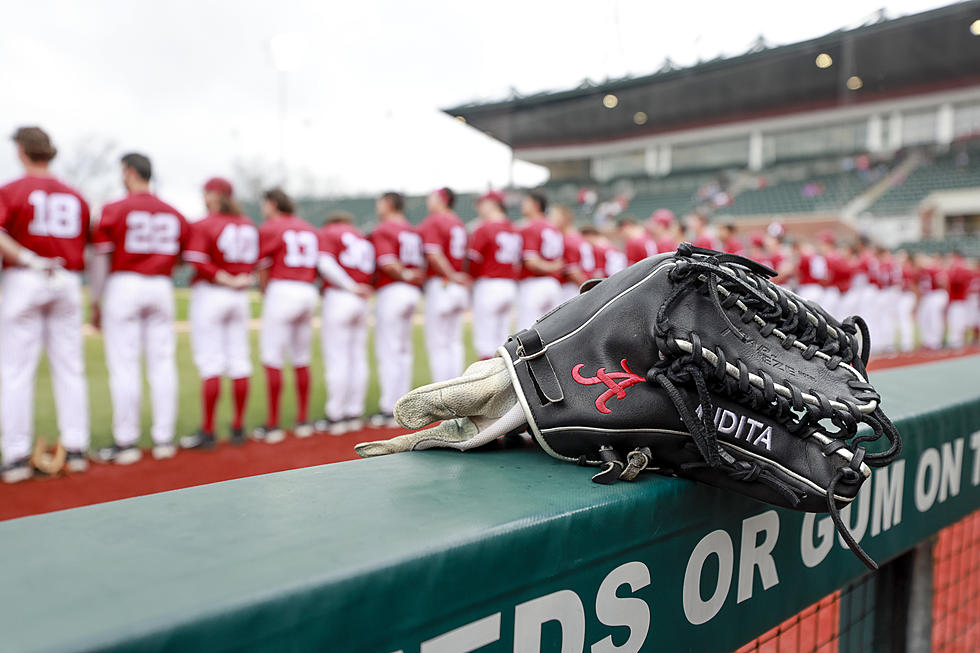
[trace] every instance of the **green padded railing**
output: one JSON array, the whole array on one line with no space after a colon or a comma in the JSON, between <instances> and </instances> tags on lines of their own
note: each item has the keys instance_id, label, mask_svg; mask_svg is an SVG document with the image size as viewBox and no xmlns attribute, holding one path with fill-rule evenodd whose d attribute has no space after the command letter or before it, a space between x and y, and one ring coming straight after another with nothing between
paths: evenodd
<instances>
[{"instance_id":1,"label":"green padded railing","mask_svg":"<svg viewBox=\"0 0 980 653\"><path fill-rule=\"evenodd\" d=\"M592 650L730 651L866 571L839 542L827 518L778 509L688 482L645 474L638 482L601 486L589 482L592 471L556 461L532 449L480 453L422 452L270 474L0 523L0 649L14 651L138 650L168 651L295 650L407 652L538 651ZM892 467L877 471L847 516L861 544L882 563L980 506L980 356L873 374L905 439L906 451Z\"/></svg>"}]
</instances>

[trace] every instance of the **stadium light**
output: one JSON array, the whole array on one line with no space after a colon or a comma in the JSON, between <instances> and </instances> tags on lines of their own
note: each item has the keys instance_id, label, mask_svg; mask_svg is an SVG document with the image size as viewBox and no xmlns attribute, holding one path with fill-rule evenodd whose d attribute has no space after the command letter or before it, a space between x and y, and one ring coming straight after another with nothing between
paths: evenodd
<instances>
[{"instance_id":1,"label":"stadium light","mask_svg":"<svg viewBox=\"0 0 980 653\"><path fill-rule=\"evenodd\" d=\"M829 68L833 63L833 59L829 54L825 53L821 53L817 55L815 60L815 64L818 68L823 69Z\"/></svg>"},{"instance_id":2,"label":"stadium light","mask_svg":"<svg viewBox=\"0 0 980 653\"><path fill-rule=\"evenodd\" d=\"M618 105L619 101L617 96L613 94L606 94L603 99L603 105L608 109L613 109Z\"/></svg>"},{"instance_id":3,"label":"stadium light","mask_svg":"<svg viewBox=\"0 0 980 653\"><path fill-rule=\"evenodd\" d=\"M980 36L980 19L979 19L972 22L970 26L970 32L975 36Z\"/></svg>"},{"instance_id":4,"label":"stadium light","mask_svg":"<svg viewBox=\"0 0 980 653\"><path fill-rule=\"evenodd\" d=\"M638 111L633 116L633 120L636 125L644 125L647 121L648 117L646 113L642 111Z\"/></svg>"},{"instance_id":5,"label":"stadium light","mask_svg":"<svg viewBox=\"0 0 980 653\"><path fill-rule=\"evenodd\" d=\"M863 87L863 81L859 76L855 75L848 78L846 82L846 85L849 90L856 91Z\"/></svg>"}]
</instances>

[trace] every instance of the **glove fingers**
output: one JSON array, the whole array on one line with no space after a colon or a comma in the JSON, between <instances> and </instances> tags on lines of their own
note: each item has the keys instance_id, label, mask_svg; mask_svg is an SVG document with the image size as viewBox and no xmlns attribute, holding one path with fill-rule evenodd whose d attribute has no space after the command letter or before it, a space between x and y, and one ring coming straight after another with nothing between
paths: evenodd
<instances>
[{"instance_id":1,"label":"glove fingers","mask_svg":"<svg viewBox=\"0 0 980 653\"><path fill-rule=\"evenodd\" d=\"M442 422L434 427L399 436L386 440L362 443L355 446L355 452L362 457L371 457L414 450L426 449L440 446L449 447L469 440L479 432L477 427L469 418L460 418Z\"/></svg>"},{"instance_id":2,"label":"glove fingers","mask_svg":"<svg viewBox=\"0 0 980 653\"><path fill-rule=\"evenodd\" d=\"M386 440L362 443L355 446L356 453L363 457L370 457L413 450L421 450L433 448L450 448L462 451L482 446L501 436L524 426L527 422L522 409L516 402L501 417L495 418L480 417L445 420L436 426Z\"/></svg>"},{"instance_id":3,"label":"glove fingers","mask_svg":"<svg viewBox=\"0 0 980 653\"><path fill-rule=\"evenodd\" d=\"M509 374L503 359L498 357L472 364L461 377L447 381L426 385L411 391L399 400L394 409L394 417L403 427L417 429L436 421L472 416L483 416L493 419L501 417L516 403L516 397Z\"/></svg>"}]
</instances>

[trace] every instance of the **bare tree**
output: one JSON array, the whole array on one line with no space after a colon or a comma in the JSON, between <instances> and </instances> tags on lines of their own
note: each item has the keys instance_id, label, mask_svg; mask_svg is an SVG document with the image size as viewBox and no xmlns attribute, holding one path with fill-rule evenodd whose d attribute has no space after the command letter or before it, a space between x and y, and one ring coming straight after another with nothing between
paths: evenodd
<instances>
[{"instance_id":1,"label":"bare tree","mask_svg":"<svg viewBox=\"0 0 980 653\"><path fill-rule=\"evenodd\" d=\"M97 134L88 134L69 147L60 150L56 163L59 172L71 184L78 188L94 207L98 207L120 192L119 153L118 144L110 138Z\"/></svg>"}]
</instances>

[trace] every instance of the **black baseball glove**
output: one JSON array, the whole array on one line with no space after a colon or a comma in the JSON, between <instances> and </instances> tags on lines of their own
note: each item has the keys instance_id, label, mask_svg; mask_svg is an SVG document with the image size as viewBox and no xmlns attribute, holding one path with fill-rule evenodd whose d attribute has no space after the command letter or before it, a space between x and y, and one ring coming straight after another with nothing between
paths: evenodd
<instances>
[{"instance_id":1,"label":"black baseball glove","mask_svg":"<svg viewBox=\"0 0 980 653\"><path fill-rule=\"evenodd\" d=\"M846 543L870 568L877 566L853 540L838 512L853 499L873 468L892 462L901 450L900 435L879 407L880 398L867 379L868 330L859 316L839 322L817 306L768 281L775 272L748 259L684 244L674 253L652 256L609 278L583 287L583 292L507 340L494 359L474 364L462 378L416 389L401 399L394 415L405 428L418 428L442 419L438 426L384 441L358 445L357 452L365 456L437 447L474 448L510 431L526 429L548 454L566 461L601 467L592 480L602 483L634 479L643 469L691 479L744 494L767 503L812 512L829 512Z\"/></svg>"}]
</instances>

